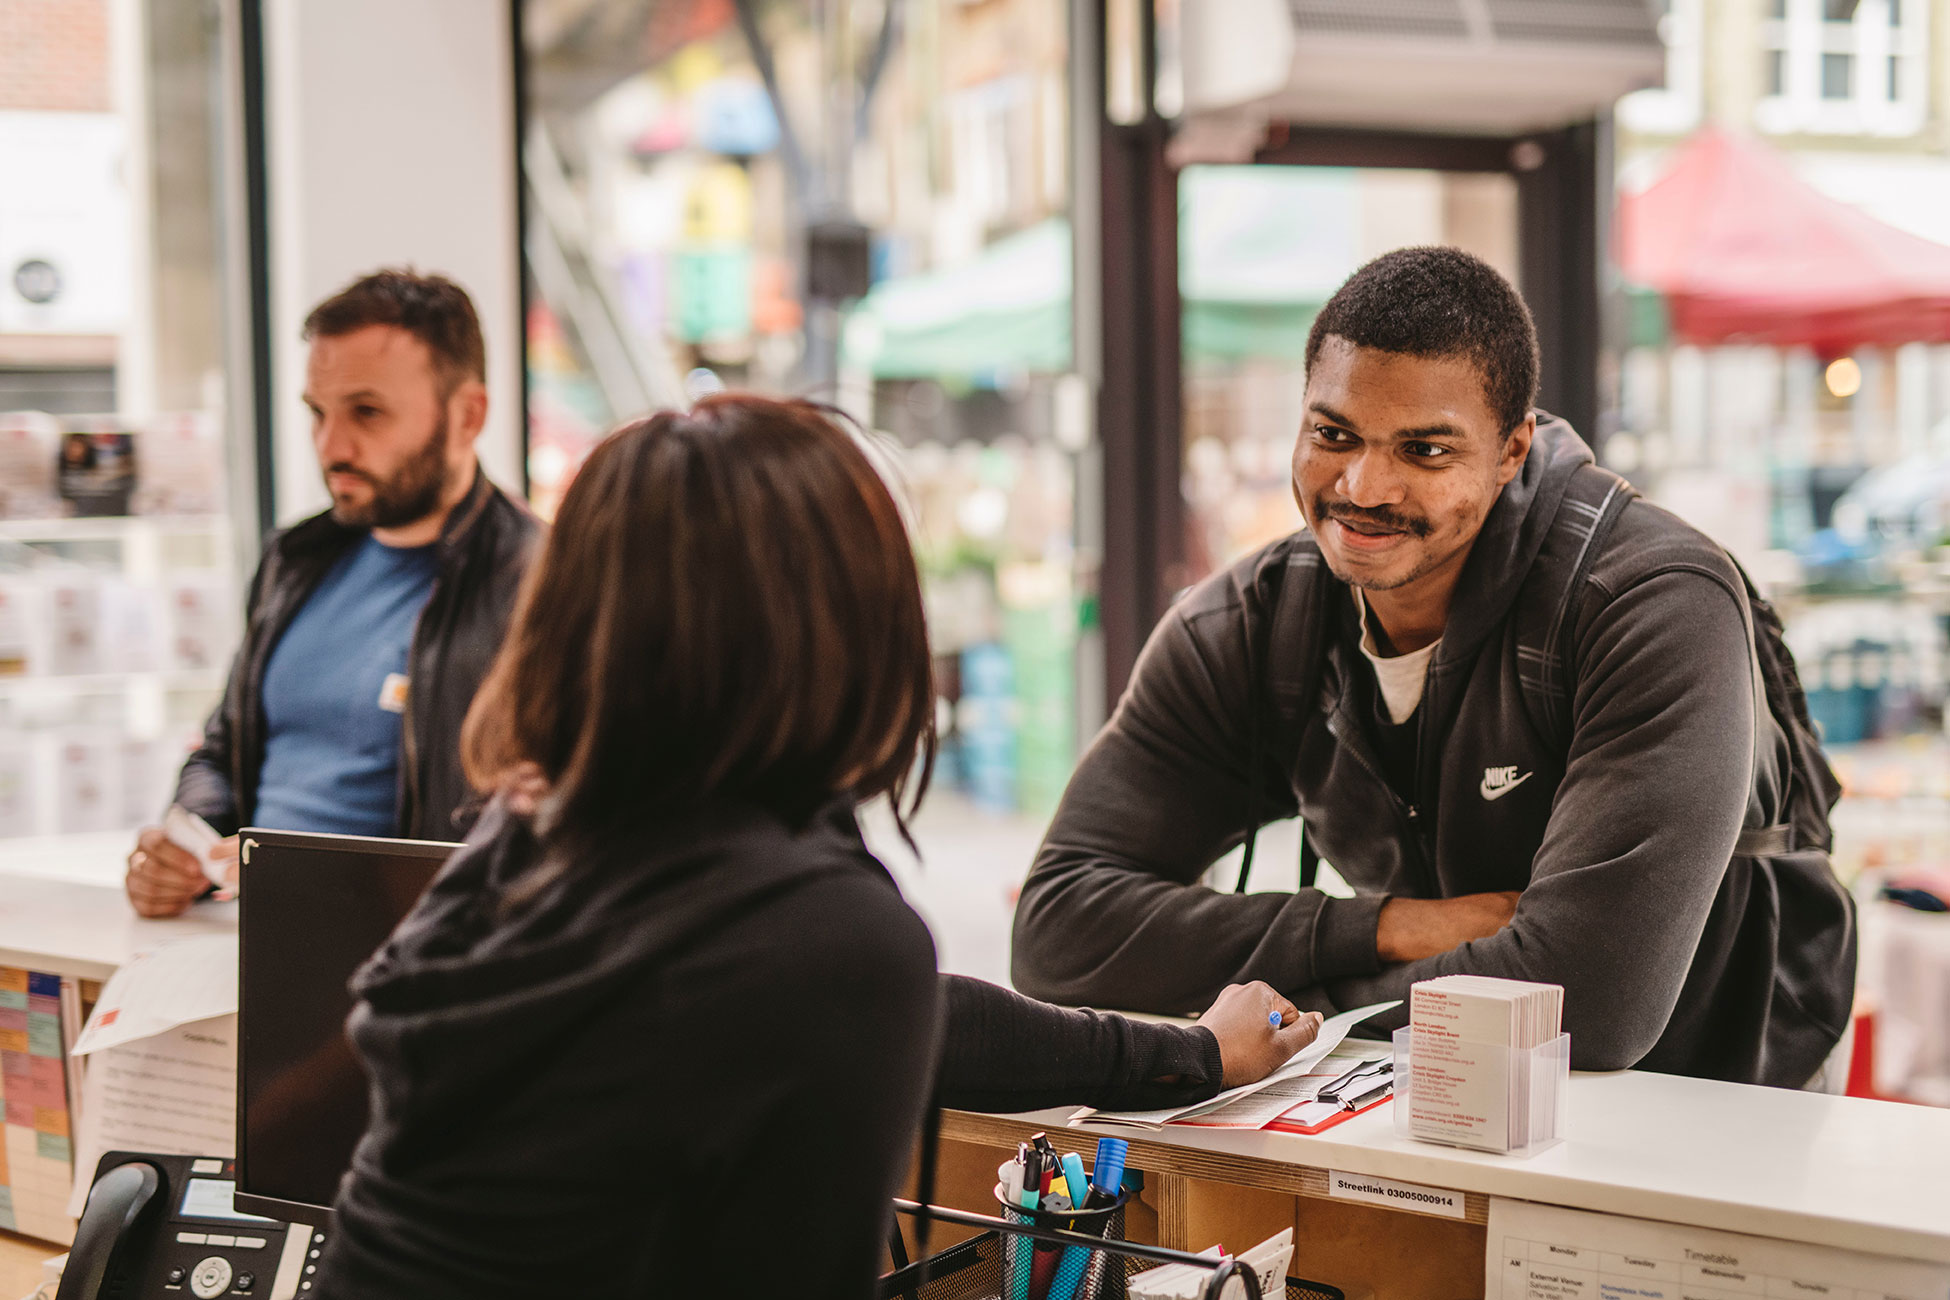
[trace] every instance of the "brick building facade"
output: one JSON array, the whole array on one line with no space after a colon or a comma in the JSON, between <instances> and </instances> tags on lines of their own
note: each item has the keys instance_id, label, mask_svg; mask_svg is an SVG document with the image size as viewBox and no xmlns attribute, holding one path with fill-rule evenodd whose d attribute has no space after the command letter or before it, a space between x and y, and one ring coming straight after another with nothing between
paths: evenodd
<instances>
[{"instance_id":1,"label":"brick building facade","mask_svg":"<svg viewBox=\"0 0 1950 1300\"><path fill-rule=\"evenodd\" d=\"M103 112L111 110L107 0L0 0L0 110Z\"/></svg>"}]
</instances>

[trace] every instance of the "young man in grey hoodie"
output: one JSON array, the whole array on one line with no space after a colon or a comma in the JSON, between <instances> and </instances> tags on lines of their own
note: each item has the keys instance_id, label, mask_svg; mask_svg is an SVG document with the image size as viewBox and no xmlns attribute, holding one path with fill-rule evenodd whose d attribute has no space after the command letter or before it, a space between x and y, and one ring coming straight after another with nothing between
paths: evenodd
<instances>
[{"instance_id":1,"label":"young man in grey hoodie","mask_svg":"<svg viewBox=\"0 0 1950 1300\"><path fill-rule=\"evenodd\" d=\"M1161 1011L1202 1008L1224 984L1262 978L1302 1006L1334 1010L1402 996L1415 981L1457 971L1561 983L1576 1067L1645 1069L1798 1087L1820 1071L1848 1024L1856 959L1852 909L1820 844L1786 832L1795 740L1772 717L1758 678L1745 582L1722 548L1669 514L1640 500L1594 502L1592 455L1567 424L1532 410L1539 364L1534 325L1517 292L1488 265L1453 248L1415 248L1390 253L1359 270L1324 307L1308 339L1306 405L1292 464L1295 495L1308 526L1194 587L1155 629L1119 707L1074 774L1021 896L1014 931L1013 981L1036 998ZM1265 822L1299 814L1311 845L1357 892L1220 893L1197 883L1210 865ZM1546 561L1617 510L1574 567ZM1563 727L1539 726L1537 699L1561 696Z\"/></svg>"}]
</instances>

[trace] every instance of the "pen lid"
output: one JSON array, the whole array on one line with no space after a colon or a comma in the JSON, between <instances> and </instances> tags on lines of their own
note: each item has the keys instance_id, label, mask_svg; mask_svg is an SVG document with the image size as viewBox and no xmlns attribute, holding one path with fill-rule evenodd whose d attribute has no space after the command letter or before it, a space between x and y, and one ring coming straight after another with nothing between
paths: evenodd
<instances>
[{"instance_id":1,"label":"pen lid","mask_svg":"<svg viewBox=\"0 0 1950 1300\"><path fill-rule=\"evenodd\" d=\"M1063 1154L1061 1161L1064 1178L1073 1206L1081 1206L1089 1194L1089 1186L1080 1155L1073 1152Z\"/></svg>"},{"instance_id":2,"label":"pen lid","mask_svg":"<svg viewBox=\"0 0 1950 1300\"><path fill-rule=\"evenodd\" d=\"M1129 1147L1126 1140L1114 1138L1101 1138L1097 1147L1092 1182L1094 1186L1113 1196L1120 1194L1123 1178L1123 1173Z\"/></svg>"}]
</instances>

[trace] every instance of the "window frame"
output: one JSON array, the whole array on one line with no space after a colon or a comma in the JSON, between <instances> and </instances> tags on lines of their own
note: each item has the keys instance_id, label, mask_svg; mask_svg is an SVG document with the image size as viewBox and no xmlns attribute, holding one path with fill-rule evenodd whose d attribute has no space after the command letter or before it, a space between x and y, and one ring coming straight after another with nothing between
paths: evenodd
<instances>
[{"instance_id":1,"label":"window frame","mask_svg":"<svg viewBox=\"0 0 1950 1300\"><path fill-rule=\"evenodd\" d=\"M1783 17L1763 17L1760 24L1760 50L1763 61L1779 54L1784 65L1781 92L1773 94L1763 71L1763 90L1754 110L1755 125L1770 134L1798 133L1899 137L1917 134L1926 123L1929 72L1928 5L1894 0L1901 23L1890 24L1891 0L1860 0L1852 18L1841 22L1826 19L1824 0L1786 0ZM1851 58L1849 95L1838 99L1823 96L1826 62L1831 55ZM1896 97L1889 96L1891 59L1896 70Z\"/></svg>"}]
</instances>

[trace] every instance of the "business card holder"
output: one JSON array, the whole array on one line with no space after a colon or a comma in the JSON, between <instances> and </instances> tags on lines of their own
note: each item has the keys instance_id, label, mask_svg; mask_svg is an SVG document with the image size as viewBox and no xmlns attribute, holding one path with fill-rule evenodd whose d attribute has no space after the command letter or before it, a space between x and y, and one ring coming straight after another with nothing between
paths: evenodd
<instances>
[{"instance_id":1,"label":"business card holder","mask_svg":"<svg viewBox=\"0 0 1950 1300\"><path fill-rule=\"evenodd\" d=\"M1419 1069L1412 1052L1413 1028L1404 1026L1393 1034L1394 1090L1393 1118L1397 1136L1527 1158L1562 1141L1566 1130L1571 1038L1567 1032L1528 1050L1450 1041Z\"/></svg>"}]
</instances>

